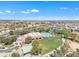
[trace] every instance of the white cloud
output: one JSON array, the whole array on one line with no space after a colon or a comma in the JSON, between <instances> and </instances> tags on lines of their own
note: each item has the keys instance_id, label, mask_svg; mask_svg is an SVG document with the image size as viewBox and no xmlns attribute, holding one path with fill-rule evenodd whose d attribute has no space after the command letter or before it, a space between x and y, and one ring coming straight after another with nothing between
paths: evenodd
<instances>
[{"instance_id":1,"label":"white cloud","mask_svg":"<svg viewBox=\"0 0 79 59\"><path fill-rule=\"evenodd\" d=\"M70 8L64 7L63 7L58 9L62 10L66 10Z\"/></svg>"},{"instance_id":2,"label":"white cloud","mask_svg":"<svg viewBox=\"0 0 79 59\"><path fill-rule=\"evenodd\" d=\"M31 12L39 12L39 10L37 9L32 9Z\"/></svg>"},{"instance_id":3,"label":"white cloud","mask_svg":"<svg viewBox=\"0 0 79 59\"><path fill-rule=\"evenodd\" d=\"M12 13L12 11L8 10L6 10L5 13Z\"/></svg>"},{"instance_id":4,"label":"white cloud","mask_svg":"<svg viewBox=\"0 0 79 59\"><path fill-rule=\"evenodd\" d=\"M62 10L79 10L79 8L73 8L62 7L58 9Z\"/></svg>"},{"instance_id":5,"label":"white cloud","mask_svg":"<svg viewBox=\"0 0 79 59\"><path fill-rule=\"evenodd\" d=\"M31 12L25 11L21 11L21 13L25 14L29 14Z\"/></svg>"},{"instance_id":6,"label":"white cloud","mask_svg":"<svg viewBox=\"0 0 79 59\"><path fill-rule=\"evenodd\" d=\"M19 13L26 14L36 13L40 11L36 9L32 9L30 10L29 9L22 11L17 11L19 12L16 11L6 10L2 12L1 10L0 13L0 14L4 13L5 14L14 14L18 13L21 14Z\"/></svg>"},{"instance_id":7,"label":"white cloud","mask_svg":"<svg viewBox=\"0 0 79 59\"><path fill-rule=\"evenodd\" d=\"M27 11L21 11L21 13L26 14L30 14L31 13L29 9L25 10Z\"/></svg>"},{"instance_id":8,"label":"white cloud","mask_svg":"<svg viewBox=\"0 0 79 59\"><path fill-rule=\"evenodd\" d=\"M40 11L36 9L29 10L28 8L26 11L21 11L21 13L26 14L36 13Z\"/></svg>"},{"instance_id":9,"label":"white cloud","mask_svg":"<svg viewBox=\"0 0 79 59\"><path fill-rule=\"evenodd\" d=\"M4 13L0 11L0 14Z\"/></svg>"},{"instance_id":10,"label":"white cloud","mask_svg":"<svg viewBox=\"0 0 79 59\"><path fill-rule=\"evenodd\" d=\"M79 10L79 8L74 8L75 10Z\"/></svg>"}]
</instances>

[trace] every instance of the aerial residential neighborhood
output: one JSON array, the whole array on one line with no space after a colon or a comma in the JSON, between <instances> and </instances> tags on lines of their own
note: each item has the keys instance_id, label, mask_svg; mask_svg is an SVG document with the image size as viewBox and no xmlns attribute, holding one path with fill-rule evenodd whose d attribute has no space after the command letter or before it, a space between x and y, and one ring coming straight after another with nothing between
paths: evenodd
<instances>
[{"instance_id":1,"label":"aerial residential neighborhood","mask_svg":"<svg viewBox=\"0 0 79 59\"><path fill-rule=\"evenodd\" d=\"M61 1L62 2L54 1L38 1L40 2L34 1L16 1L0 1L0 57L79 57L79 2L71 2L65 1L67 2Z\"/></svg>"},{"instance_id":2,"label":"aerial residential neighborhood","mask_svg":"<svg viewBox=\"0 0 79 59\"><path fill-rule=\"evenodd\" d=\"M0 32L1 33L0 38L0 56L5 57L16 57L14 56L21 57L36 57L34 56L43 57L56 57L71 56L79 56L77 55L78 51L77 51L79 48L79 35L78 26L77 26L79 21L74 21L76 22L72 21L73 22L69 21L59 21L61 22L55 21L56 22L52 21L51 22L49 21L31 21L33 22L29 21L1 21L2 24L0 26L5 28L4 29L4 30ZM75 24L74 26L71 25ZM74 52L75 54L75 55L73 54ZM70 25L68 25L69 23ZM17 27L17 31L16 29Z\"/></svg>"}]
</instances>

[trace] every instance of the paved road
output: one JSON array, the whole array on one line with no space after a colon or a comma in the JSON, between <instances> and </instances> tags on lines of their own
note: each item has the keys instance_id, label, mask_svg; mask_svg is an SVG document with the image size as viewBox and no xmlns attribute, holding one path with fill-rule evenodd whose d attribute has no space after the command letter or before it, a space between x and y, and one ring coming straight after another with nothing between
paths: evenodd
<instances>
[{"instance_id":1,"label":"paved road","mask_svg":"<svg viewBox=\"0 0 79 59\"><path fill-rule=\"evenodd\" d=\"M13 47L5 49L0 49L0 52L6 52L11 51L17 48L19 46L13 46Z\"/></svg>"}]
</instances>

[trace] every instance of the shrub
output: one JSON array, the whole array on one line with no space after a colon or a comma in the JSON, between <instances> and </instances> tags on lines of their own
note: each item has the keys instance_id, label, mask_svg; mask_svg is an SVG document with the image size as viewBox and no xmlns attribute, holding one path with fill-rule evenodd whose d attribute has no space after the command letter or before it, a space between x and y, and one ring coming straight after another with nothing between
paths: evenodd
<instances>
[{"instance_id":1,"label":"shrub","mask_svg":"<svg viewBox=\"0 0 79 59\"><path fill-rule=\"evenodd\" d=\"M31 54L36 55L37 55L42 53L42 47L41 49L40 44L38 40L34 40L32 44L32 48L33 47L31 51Z\"/></svg>"},{"instance_id":2,"label":"shrub","mask_svg":"<svg viewBox=\"0 0 79 59\"><path fill-rule=\"evenodd\" d=\"M10 55L13 57L20 57L20 54L16 52L14 52Z\"/></svg>"},{"instance_id":3,"label":"shrub","mask_svg":"<svg viewBox=\"0 0 79 59\"><path fill-rule=\"evenodd\" d=\"M10 35L14 35L14 31L10 31L9 33Z\"/></svg>"},{"instance_id":4,"label":"shrub","mask_svg":"<svg viewBox=\"0 0 79 59\"><path fill-rule=\"evenodd\" d=\"M32 37L28 36L25 40L25 44L28 44L32 42Z\"/></svg>"}]
</instances>

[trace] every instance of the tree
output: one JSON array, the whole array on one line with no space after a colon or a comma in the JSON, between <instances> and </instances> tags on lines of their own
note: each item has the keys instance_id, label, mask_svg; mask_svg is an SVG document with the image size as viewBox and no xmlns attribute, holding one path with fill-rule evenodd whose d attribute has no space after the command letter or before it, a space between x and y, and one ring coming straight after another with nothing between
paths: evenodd
<instances>
[{"instance_id":1,"label":"tree","mask_svg":"<svg viewBox=\"0 0 79 59\"><path fill-rule=\"evenodd\" d=\"M9 27L10 30L15 30L16 26L15 28L15 24L11 24Z\"/></svg>"},{"instance_id":2,"label":"tree","mask_svg":"<svg viewBox=\"0 0 79 59\"><path fill-rule=\"evenodd\" d=\"M79 52L79 49L77 47L76 51Z\"/></svg>"},{"instance_id":3,"label":"tree","mask_svg":"<svg viewBox=\"0 0 79 59\"><path fill-rule=\"evenodd\" d=\"M40 44L38 40L34 40L32 44L32 48L33 47L31 51L31 54L36 55L38 55L42 53L42 47L41 49Z\"/></svg>"},{"instance_id":4,"label":"tree","mask_svg":"<svg viewBox=\"0 0 79 59\"><path fill-rule=\"evenodd\" d=\"M66 40L63 46L61 47L62 53L66 54L67 53L71 50L72 50L70 47L69 42Z\"/></svg>"},{"instance_id":5,"label":"tree","mask_svg":"<svg viewBox=\"0 0 79 59\"><path fill-rule=\"evenodd\" d=\"M10 37L6 37L2 36L1 38L0 36L0 43L4 43L4 45L8 45L14 42L15 40L15 38Z\"/></svg>"},{"instance_id":6,"label":"tree","mask_svg":"<svg viewBox=\"0 0 79 59\"><path fill-rule=\"evenodd\" d=\"M14 52L10 55L13 57L20 57L20 54L16 52Z\"/></svg>"},{"instance_id":7,"label":"tree","mask_svg":"<svg viewBox=\"0 0 79 59\"><path fill-rule=\"evenodd\" d=\"M11 30L9 33L10 35L14 35L14 31Z\"/></svg>"},{"instance_id":8,"label":"tree","mask_svg":"<svg viewBox=\"0 0 79 59\"><path fill-rule=\"evenodd\" d=\"M66 38L70 37L72 33L71 30L67 29L63 29L56 32L59 34L63 34L65 38Z\"/></svg>"},{"instance_id":9,"label":"tree","mask_svg":"<svg viewBox=\"0 0 79 59\"><path fill-rule=\"evenodd\" d=\"M0 43L4 43L3 42L5 38L4 36L0 36Z\"/></svg>"},{"instance_id":10,"label":"tree","mask_svg":"<svg viewBox=\"0 0 79 59\"><path fill-rule=\"evenodd\" d=\"M76 33L72 33L71 36L71 40L75 40L77 35Z\"/></svg>"},{"instance_id":11,"label":"tree","mask_svg":"<svg viewBox=\"0 0 79 59\"><path fill-rule=\"evenodd\" d=\"M6 39L6 37L1 41L5 44L3 45L9 45L16 41L16 36L11 36L13 37L7 37Z\"/></svg>"},{"instance_id":12,"label":"tree","mask_svg":"<svg viewBox=\"0 0 79 59\"><path fill-rule=\"evenodd\" d=\"M73 33L72 32L71 39L72 40L78 42L79 42L79 34Z\"/></svg>"},{"instance_id":13,"label":"tree","mask_svg":"<svg viewBox=\"0 0 79 59\"><path fill-rule=\"evenodd\" d=\"M79 42L79 34L77 34L75 40L77 42Z\"/></svg>"},{"instance_id":14,"label":"tree","mask_svg":"<svg viewBox=\"0 0 79 59\"><path fill-rule=\"evenodd\" d=\"M79 49L75 49L77 50L73 52L72 51L71 56L69 55L71 54L68 55L69 57L79 57Z\"/></svg>"},{"instance_id":15,"label":"tree","mask_svg":"<svg viewBox=\"0 0 79 59\"><path fill-rule=\"evenodd\" d=\"M5 47L2 45L1 44L0 49L4 49Z\"/></svg>"},{"instance_id":16,"label":"tree","mask_svg":"<svg viewBox=\"0 0 79 59\"><path fill-rule=\"evenodd\" d=\"M32 42L32 37L28 36L25 40L25 44L28 44Z\"/></svg>"}]
</instances>

